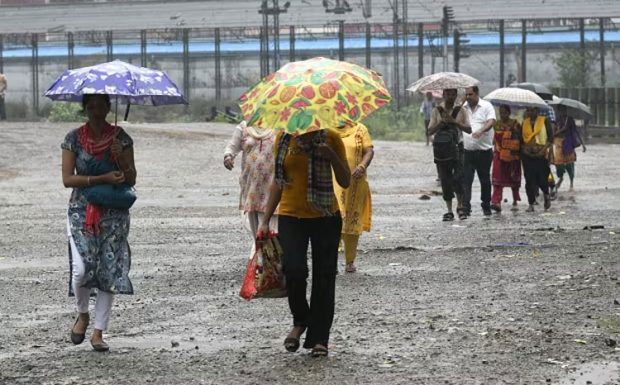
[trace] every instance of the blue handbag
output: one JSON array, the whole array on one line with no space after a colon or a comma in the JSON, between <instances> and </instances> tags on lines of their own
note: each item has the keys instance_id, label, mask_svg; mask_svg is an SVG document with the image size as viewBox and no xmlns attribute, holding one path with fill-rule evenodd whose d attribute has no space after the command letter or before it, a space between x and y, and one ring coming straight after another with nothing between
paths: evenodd
<instances>
[{"instance_id":1,"label":"blue handbag","mask_svg":"<svg viewBox=\"0 0 620 385\"><path fill-rule=\"evenodd\" d=\"M115 185L107 184L102 184L84 188L83 191L88 202L95 205L99 205L107 208L120 209L129 209L134 203L137 198L134 189L130 186L126 184Z\"/></svg>"}]
</instances>

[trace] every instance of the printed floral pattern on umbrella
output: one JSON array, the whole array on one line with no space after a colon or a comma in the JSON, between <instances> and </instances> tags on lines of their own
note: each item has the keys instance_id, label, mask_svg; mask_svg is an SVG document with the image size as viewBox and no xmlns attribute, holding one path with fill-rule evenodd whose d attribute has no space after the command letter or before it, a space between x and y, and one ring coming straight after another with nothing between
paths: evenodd
<instances>
[{"instance_id":1,"label":"printed floral pattern on umbrella","mask_svg":"<svg viewBox=\"0 0 620 385\"><path fill-rule=\"evenodd\" d=\"M361 120L379 108L389 103L391 97L379 73L354 64L318 57L309 60L289 63L277 71L269 75L241 96L239 100L242 113L250 126L257 126L285 131L292 134L299 134L327 128L335 128Z\"/></svg>"},{"instance_id":2,"label":"printed floral pattern on umbrella","mask_svg":"<svg viewBox=\"0 0 620 385\"><path fill-rule=\"evenodd\" d=\"M58 101L81 102L83 94L107 94L119 97L119 102L143 105L154 105L187 104L183 95L174 82L162 71L136 66L117 60L107 63L65 71L49 88L44 95L52 100Z\"/></svg>"},{"instance_id":3,"label":"printed floral pattern on umbrella","mask_svg":"<svg viewBox=\"0 0 620 385\"><path fill-rule=\"evenodd\" d=\"M462 73L448 72L440 72L426 76L419 79L407 87L407 90L411 92L422 92L420 93L449 89L455 89L471 87L479 84L480 82L476 79L468 75Z\"/></svg>"}]
</instances>

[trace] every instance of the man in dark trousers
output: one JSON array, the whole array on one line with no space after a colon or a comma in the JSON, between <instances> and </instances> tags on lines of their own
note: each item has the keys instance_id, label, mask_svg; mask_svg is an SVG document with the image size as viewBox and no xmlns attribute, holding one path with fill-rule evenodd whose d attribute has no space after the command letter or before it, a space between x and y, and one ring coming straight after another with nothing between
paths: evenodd
<instances>
[{"instance_id":1,"label":"man in dark trousers","mask_svg":"<svg viewBox=\"0 0 620 385\"><path fill-rule=\"evenodd\" d=\"M432 110L431 118L429 124L429 135L436 135L433 144L433 152L439 178L441 182L442 194L448 210L443 216L443 221L450 221L454 219L454 214L452 208L452 201L456 194L457 202L457 211L460 219L465 219L463 208L462 165L462 132L471 132L467 114L460 106L454 106L457 94L457 89L445 89L443 93L443 102Z\"/></svg>"},{"instance_id":2,"label":"man in dark trousers","mask_svg":"<svg viewBox=\"0 0 620 385\"><path fill-rule=\"evenodd\" d=\"M491 198L491 186L490 171L493 155L493 127L496 121L495 109L492 104L480 98L478 86L466 88L466 97L467 101L463 107L468 113L471 126L471 134L466 133L463 135L464 149L464 168L463 172L464 176L464 207L467 215L471 214L471 194L474 177L477 173L481 188L481 204L484 215L487 216L492 214L490 206Z\"/></svg>"}]
</instances>

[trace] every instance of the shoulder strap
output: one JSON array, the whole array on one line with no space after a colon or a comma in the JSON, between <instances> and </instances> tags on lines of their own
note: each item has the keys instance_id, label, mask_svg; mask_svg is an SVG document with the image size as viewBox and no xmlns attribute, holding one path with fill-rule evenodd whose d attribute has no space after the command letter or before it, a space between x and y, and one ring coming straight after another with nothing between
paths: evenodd
<instances>
[{"instance_id":1,"label":"shoulder strap","mask_svg":"<svg viewBox=\"0 0 620 385\"><path fill-rule=\"evenodd\" d=\"M460 111L461 107L462 106L458 106L454 107L454 108L452 112L452 116L455 120L457 116Z\"/></svg>"},{"instance_id":2,"label":"shoulder strap","mask_svg":"<svg viewBox=\"0 0 620 385\"><path fill-rule=\"evenodd\" d=\"M436 107L441 114L443 114L444 110L442 106L438 106Z\"/></svg>"}]
</instances>

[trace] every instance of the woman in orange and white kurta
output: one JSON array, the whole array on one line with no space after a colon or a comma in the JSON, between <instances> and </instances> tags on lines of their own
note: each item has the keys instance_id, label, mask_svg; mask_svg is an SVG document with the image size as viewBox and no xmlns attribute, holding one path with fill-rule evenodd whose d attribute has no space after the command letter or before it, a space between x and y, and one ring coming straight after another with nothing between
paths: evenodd
<instances>
[{"instance_id":1,"label":"woman in orange and white kurta","mask_svg":"<svg viewBox=\"0 0 620 385\"><path fill-rule=\"evenodd\" d=\"M345 147L348 165L352 176L350 185L346 190L334 182L334 189L338 202L343 220L342 233L341 238L344 244L346 266L345 271L351 273L356 271L355 261L359 237L363 231L370 231L372 210L371 197L366 171L371 162L374 155L373 145L367 129L362 123L351 124L337 129Z\"/></svg>"}]
</instances>

